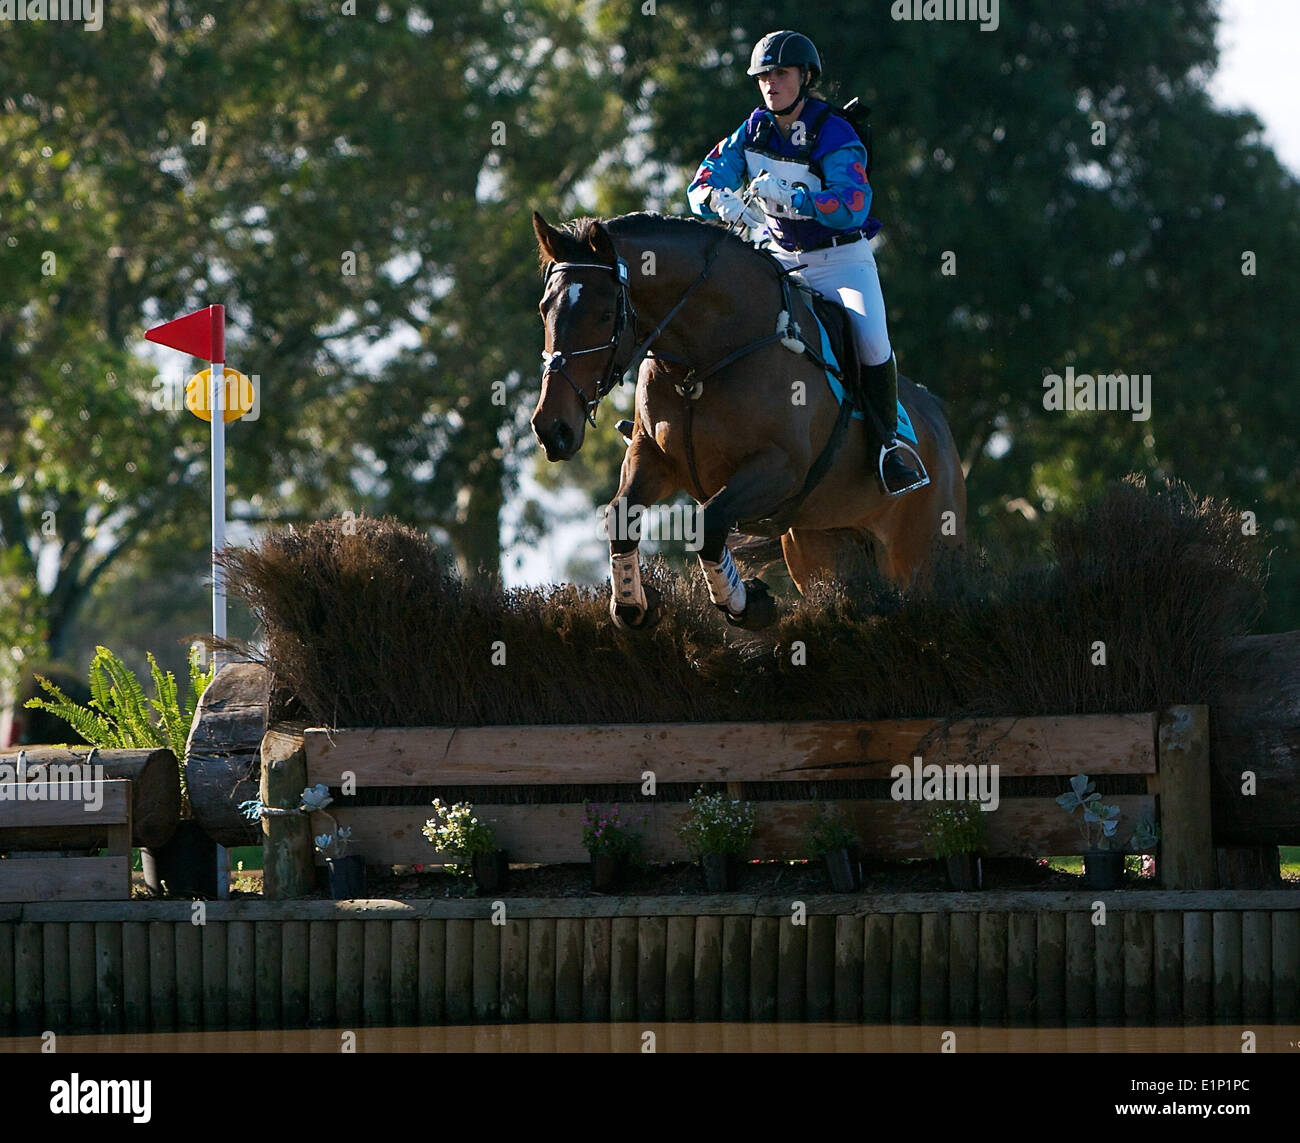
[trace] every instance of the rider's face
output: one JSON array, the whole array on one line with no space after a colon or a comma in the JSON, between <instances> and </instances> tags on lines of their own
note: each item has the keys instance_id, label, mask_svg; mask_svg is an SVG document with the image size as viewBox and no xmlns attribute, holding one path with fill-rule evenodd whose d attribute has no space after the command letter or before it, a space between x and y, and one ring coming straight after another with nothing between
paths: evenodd
<instances>
[{"instance_id":1,"label":"rider's face","mask_svg":"<svg viewBox=\"0 0 1300 1143\"><path fill-rule=\"evenodd\" d=\"M802 70L794 67L780 66L762 73L756 79L766 105L769 110L785 107L797 98L802 80Z\"/></svg>"}]
</instances>

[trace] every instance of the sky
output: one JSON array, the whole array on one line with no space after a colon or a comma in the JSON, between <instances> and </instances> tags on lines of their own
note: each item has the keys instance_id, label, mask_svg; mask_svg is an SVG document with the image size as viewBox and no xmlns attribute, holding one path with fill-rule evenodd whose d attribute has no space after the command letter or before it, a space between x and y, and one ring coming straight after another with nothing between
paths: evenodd
<instances>
[{"instance_id":1,"label":"sky","mask_svg":"<svg viewBox=\"0 0 1300 1143\"><path fill-rule=\"evenodd\" d=\"M1300 0L1222 0L1219 35L1220 65L1209 87L1217 104L1231 109L1251 108L1265 125L1265 140L1295 175L1300 176L1300 83L1297 79L1296 45L1300 43ZM581 523L555 526L537 545L509 547L503 557L502 578L508 587L564 580L566 562L578 549L601 557L605 547L585 513ZM543 492L529 476L531 461L526 456L519 504L528 495L559 511L585 507L585 497L573 490L559 497ZM607 403L601 410L598 432L612 433L616 415Z\"/></svg>"}]
</instances>

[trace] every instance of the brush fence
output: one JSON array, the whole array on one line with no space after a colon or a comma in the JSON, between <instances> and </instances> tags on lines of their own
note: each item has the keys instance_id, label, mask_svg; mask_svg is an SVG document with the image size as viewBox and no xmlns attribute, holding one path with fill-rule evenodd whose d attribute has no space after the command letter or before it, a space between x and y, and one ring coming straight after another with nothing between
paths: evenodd
<instances>
[{"instance_id":1,"label":"brush fence","mask_svg":"<svg viewBox=\"0 0 1300 1143\"><path fill-rule=\"evenodd\" d=\"M819 782L892 778L895 766L996 767L999 779L1058 775L1063 791L1070 775L1139 775L1147 792L1105 798L1120 807L1125 838L1143 811L1151 811L1161 827L1161 872L1167 889L1213 888L1207 708L1186 706L1154 713L943 721L748 723L327 730L281 725L271 727L262 743L262 800L267 807L293 808L303 788L321 783L337 792L349 778L359 788L642 784L648 771L658 783L725 783L737 797L743 784L806 782L804 799L761 801L750 858L791 859L808 856L805 836ZM493 824L499 844L514 863L584 863L582 803L482 806L481 815ZM1003 796L987 822L990 854L1031 856L1079 853L1078 814L1068 816L1051 797ZM353 833L352 850L373 865L441 863L420 831L430 814L427 805L340 807L328 812ZM821 798L855 828L865 854L899 858L932 856L923 835L928 801ZM325 817L264 817L266 894L275 897L299 896L314 889L312 836L330 828ZM648 798L636 801L647 860L665 862L690 858L677 833L687 806Z\"/></svg>"}]
</instances>

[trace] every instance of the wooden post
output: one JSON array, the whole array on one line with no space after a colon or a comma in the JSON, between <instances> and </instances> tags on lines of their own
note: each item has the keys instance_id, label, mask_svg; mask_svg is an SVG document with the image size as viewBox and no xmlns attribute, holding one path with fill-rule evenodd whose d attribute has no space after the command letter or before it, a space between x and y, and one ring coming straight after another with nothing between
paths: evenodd
<instances>
[{"instance_id":1,"label":"wooden post","mask_svg":"<svg viewBox=\"0 0 1300 1143\"><path fill-rule=\"evenodd\" d=\"M611 919L607 917L586 918L583 924L583 950L581 960L582 988L581 996L582 1020L588 1022L604 1022L609 1020L610 1007Z\"/></svg>"},{"instance_id":2,"label":"wooden post","mask_svg":"<svg viewBox=\"0 0 1300 1143\"><path fill-rule=\"evenodd\" d=\"M304 1028L308 1024L309 964L309 925L307 921L287 920L281 924L281 978L282 1000L281 1020L283 1028Z\"/></svg>"},{"instance_id":3,"label":"wooden post","mask_svg":"<svg viewBox=\"0 0 1300 1143\"><path fill-rule=\"evenodd\" d=\"M834 918L835 930L834 1012L836 1021L858 1021L861 1013L863 962L864 930L860 916L839 915ZM924 976L924 938L923 934L923 966L922 971Z\"/></svg>"},{"instance_id":4,"label":"wooden post","mask_svg":"<svg viewBox=\"0 0 1300 1143\"><path fill-rule=\"evenodd\" d=\"M919 1014L920 966L920 915L916 913L899 913L893 918L893 930L890 1003L891 1021L896 1024L911 1024L917 1021Z\"/></svg>"},{"instance_id":5,"label":"wooden post","mask_svg":"<svg viewBox=\"0 0 1300 1143\"><path fill-rule=\"evenodd\" d=\"M291 814L268 816L262 818L264 895L268 899L283 899L306 896L314 887L314 855L309 816ZM266 808L296 810L301 803L301 794L307 784L307 768L302 727L296 724L278 724L268 729L261 746L261 801Z\"/></svg>"},{"instance_id":6,"label":"wooden post","mask_svg":"<svg viewBox=\"0 0 1300 1143\"><path fill-rule=\"evenodd\" d=\"M750 918L746 916L728 916L723 921L722 963L721 1014L724 1021L731 1023L744 1023L748 1018L749 980L749 961L751 942Z\"/></svg>"},{"instance_id":7,"label":"wooden post","mask_svg":"<svg viewBox=\"0 0 1300 1143\"><path fill-rule=\"evenodd\" d=\"M829 915L814 915L807 917L806 990L805 1009L806 1019L819 1022L832 1020L834 1013L834 918Z\"/></svg>"},{"instance_id":8,"label":"wooden post","mask_svg":"<svg viewBox=\"0 0 1300 1143\"><path fill-rule=\"evenodd\" d=\"M556 993L555 982L557 958L556 953L556 919L548 917L541 917L528 920L527 979L527 1017L529 1021L548 1021L554 1018Z\"/></svg>"},{"instance_id":9,"label":"wooden post","mask_svg":"<svg viewBox=\"0 0 1300 1143\"><path fill-rule=\"evenodd\" d=\"M775 1020L777 1004L780 918L771 916L755 916L751 922L750 976L749 1019L753 1022L769 1022ZM859 949L862 935L861 920L857 920ZM672 921L670 917L670 949L671 945ZM861 983L859 978L858 989L860 993Z\"/></svg>"},{"instance_id":10,"label":"wooden post","mask_svg":"<svg viewBox=\"0 0 1300 1143\"><path fill-rule=\"evenodd\" d=\"M419 959L418 954L418 922L414 920L396 920L391 923L391 970L390 975L391 1023L396 1026L412 1026L418 1024L417 1012Z\"/></svg>"},{"instance_id":11,"label":"wooden post","mask_svg":"<svg viewBox=\"0 0 1300 1143\"><path fill-rule=\"evenodd\" d=\"M174 943L176 962L176 1001L178 1030L191 1031L203 1028L201 927L186 921L174 925Z\"/></svg>"},{"instance_id":12,"label":"wooden post","mask_svg":"<svg viewBox=\"0 0 1300 1143\"><path fill-rule=\"evenodd\" d=\"M794 924L790 914L779 917L780 930L778 938L778 987L777 1018L782 1021L798 1021L804 1019L804 1011L806 987L807 926ZM700 1018L697 999L697 1019Z\"/></svg>"},{"instance_id":13,"label":"wooden post","mask_svg":"<svg viewBox=\"0 0 1300 1143\"><path fill-rule=\"evenodd\" d=\"M1123 917L1124 933L1124 1017L1128 1024L1145 1024L1150 1022L1153 1013L1154 969L1154 920L1151 911L1127 911Z\"/></svg>"},{"instance_id":14,"label":"wooden post","mask_svg":"<svg viewBox=\"0 0 1300 1143\"><path fill-rule=\"evenodd\" d=\"M101 1034L121 1032L123 1016L122 926L111 922L95 922L94 929L96 972L96 999L98 1015L98 1030ZM3 997L5 979L4 964L4 934L0 931L0 1029L6 1026Z\"/></svg>"},{"instance_id":15,"label":"wooden post","mask_svg":"<svg viewBox=\"0 0 1300 1143\"><path fill-rule=\"evenodd\" d=\"M528 931L530 921L510 918L503 926L498 926L500 934L500 1019L510 1024L521 1022L527 1018L528 978Z\"/></svg>"},{"instance_id":16,"label":"wooden post","mask_svg":"<svg viewBox=\"0 0 1300 1143\"><path fill-rule=\"evenodd\" d=\"M693 988L695 1020L714 1021L720 1019L721 1009L722 963L722 918L718 916L698 916L696 920L694 956L694 975Z\"/></svg>"},{"instance_id":17,"label":"wooden post","mask_svg":"<svg viewBox=\"0 0 1300 1143\"><path fill-rule=\"evenodd\" d=\"M638 944L636 1002L638 1022L659 1022L665 1019L666 1000L667 918L662 916L639 917L638 926Z\"/></svg>"},{"instance_id":18,"label":"wooden post","mask_svg":"<svg viewBox=\"0 0 1300 1143\"><path fill-rule=\"evenodd\" d=\"M71 922L69 926L70 1026L75 1032L89 1033L96 1031L96 985L94 927L92 922ZM129 838L127 854L129 858Z\"/></svg>"},{"instance_id":19,"label":"wooden post","mask_svg":"<svg viewBox=\"0 0 1300 1143\"><path fill-rule=\"evenodd\" d=\"M1036 919L1033 912L1016 911L1009 914L1007 920L1007 1015L1013 1025L1030 1025L1034 1022Z\"/></svg>"},{"instance_id":20,"label":"wooden post","mask_svg":"<svg viewBox=\"0 0 1300 1143\"><path fill-rule=\"evenodd\" d=\"M862 1018L866 1024L885 1024L889 1023L890 1007L892 929L892 914L874 913L865 918ZM945 997L945 1011L948 1004Z\"/></svg>"},{"instance_id":21,"label":"wooden post","mask_svg":"<svg viewBox=\"0 0 1300 1143\"><path fill-rule=\"evenodd\" d=\"M557 918L555 930L555 1019L564 1022L577 1022L582 1018L583 990L583 920L575 918Z\"/></svg>"},{"instance_id":22,"label":"wooden post","mask_svg":"<svg viewBox=\"0 0 1300 1143\"><path fill-rule=\"evenodd\" d=\"M1209 719L1208 708L1201 706L1172 706L1160 715L1158 733L1160 782L1159 813L1161 836L1159 861L1162 885L1171 889L1208 889L1214 887L1214 855L1211 830L1210 793Z\"/></svg>"}]
</instances>

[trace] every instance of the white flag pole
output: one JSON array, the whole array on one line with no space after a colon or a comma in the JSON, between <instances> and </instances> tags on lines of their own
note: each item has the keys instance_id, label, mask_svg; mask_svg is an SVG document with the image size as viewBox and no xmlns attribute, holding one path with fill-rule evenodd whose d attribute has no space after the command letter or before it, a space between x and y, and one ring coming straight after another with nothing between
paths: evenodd
<instances>
[{"instance_id":1,"label":"white flag pole","mask_svg":"<svg viewBox=\"0 0 1300 1143\"><path fill-rule=\"evenodd\" d=\"M211 362L211 398L209 404L211 418L211 528L213 596L212 601L212 627L214 638L225 639L227 634L226 615L226 591L217 562L217 555L225 543L225 374L224 331L222 327L222 334L216 342L221 360ZM222 664L222 654L218 651L213 654L219 672ZM224 311L215 320L224 325Z\"/></svg>"}]
</instances>

